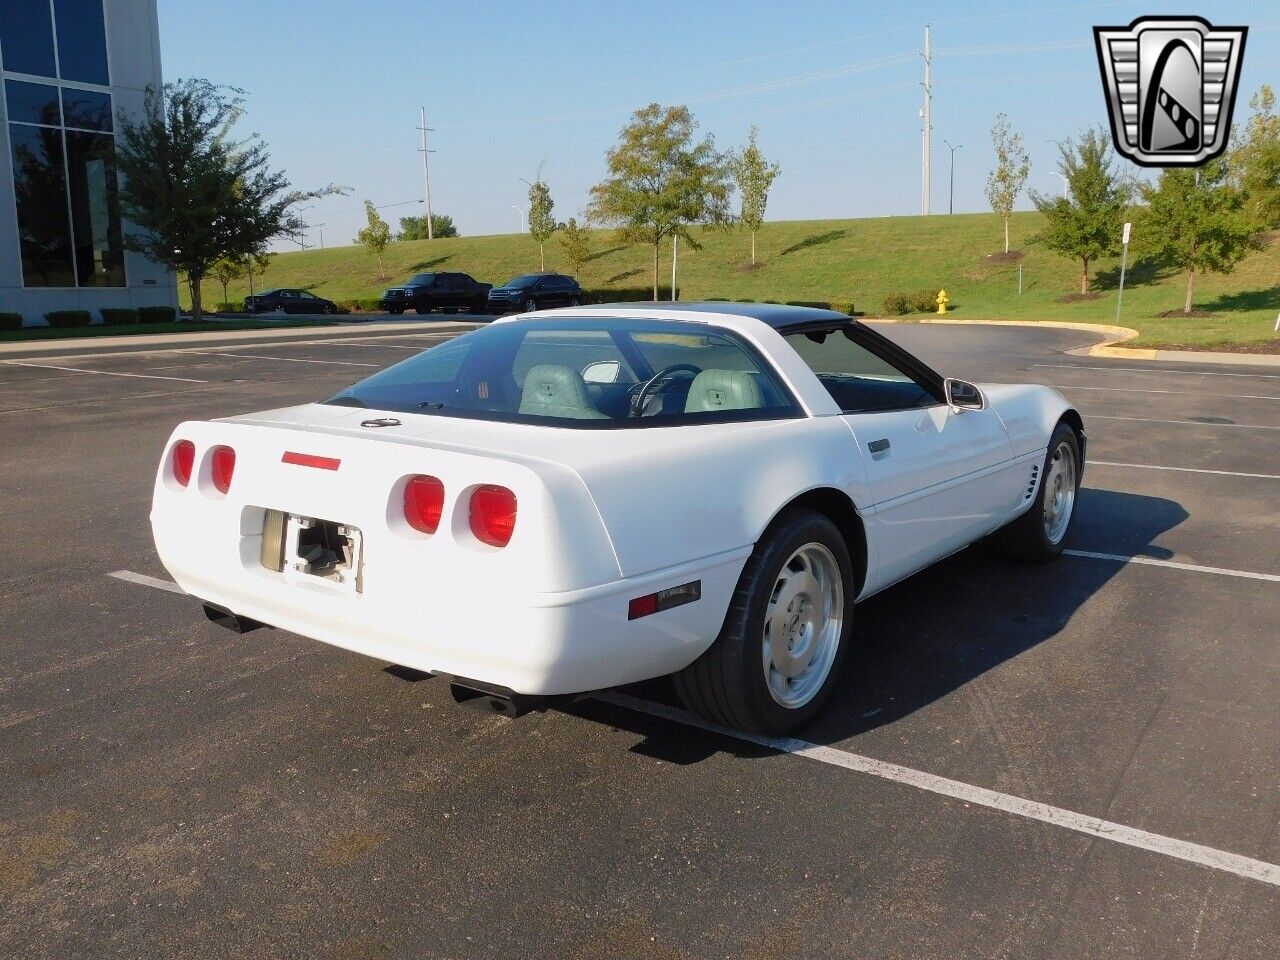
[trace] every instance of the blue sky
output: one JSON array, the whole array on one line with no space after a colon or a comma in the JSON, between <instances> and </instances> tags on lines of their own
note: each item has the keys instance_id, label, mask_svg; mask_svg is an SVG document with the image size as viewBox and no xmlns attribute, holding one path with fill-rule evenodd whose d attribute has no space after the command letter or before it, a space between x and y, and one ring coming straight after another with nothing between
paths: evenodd
<instances>
[{"instance_id":1,"label":"blue sky","mask_svg":"<svg viewBox=\"0 0 1280 960\"><path fill-rule=\"evenodd\" d=\"M349 242L363 221L362 199L373 199L388 220L421 210L422 181L417 129L419 106L426 106L432 133L432 208L452 215L465 235L515 232L527 186L542 163L561 220L580 213L603 170L603 157L632 110L651 101L686 104L721 148L739 145L755 122L763 150L784 168L770 197L769 220L918 214L920 201L920 120L923 26L933 24L933 211L946 213L949 153L943 139L962 145L955 155L956 212L985 210L983 187L991 162L989 128L1001 110L1025 136L1032 163L1031 187L1052 192L1057 149L1049 142L1106 119L1090 27L1152 14L1196 13L1218 24L1251 26L1235 119L1246 117L1248 96L1265 82L1280 86L1280 10L1273 2L1219 2L1155 7L1149 2L911 2L731 0L526 0L274 0L247 5L241 0L159 0L165 79L195 76L243 88L249 96L244 128L264 136L275 162L301 188L335 182L353 188L351 196L323 199L303 216L323 225L326 246Z\"/></svg>"}]
</instances>

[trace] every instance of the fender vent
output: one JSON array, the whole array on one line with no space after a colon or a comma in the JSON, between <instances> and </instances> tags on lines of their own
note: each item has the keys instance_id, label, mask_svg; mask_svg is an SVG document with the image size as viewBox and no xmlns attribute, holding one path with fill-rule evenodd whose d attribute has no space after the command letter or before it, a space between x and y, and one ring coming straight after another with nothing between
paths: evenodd
<instances>
[{"instance_id":1,"label":"fender vent","mask_svg":"<svg viewBox=\"0 0 1280 960\"><path fill-rule=\"evenodd\" d=\"M1038 482L1041 467L1038 463L1032 466L1030 473L1029 481L1023 498L1024 502L1031 500L1035 494Z\"/></svg>"}]
</instances>

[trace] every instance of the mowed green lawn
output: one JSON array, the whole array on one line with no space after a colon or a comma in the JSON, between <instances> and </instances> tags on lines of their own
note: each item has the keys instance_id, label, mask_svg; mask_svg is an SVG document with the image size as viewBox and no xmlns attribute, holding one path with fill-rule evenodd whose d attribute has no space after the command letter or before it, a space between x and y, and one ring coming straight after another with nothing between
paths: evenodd
<instances>
[{"instance_id":1,"label":"mowed green lawn","mask_svg":"<svg viewBox=\"0 0 1280 960\"><path fill-rule=\"evenodd\" d=\"M741 230L699 230L701 250L680 249L680 299L706 299L850 302L874 316L887 294L946 288L958 318L1114 322L1119 261L1104 261L1091 271L1100 299L1063 303L1058 299L1079 290L1079 266L1029 241L1041 226L1039 213L1019 213L1012 219L1011 248L1022 251L1023 293L1018 295L1018 264L989 259L1003 247L1001 224L993 214L766 223L758 237L758 267L749 267L749 237ZM1272 329L1280 308L1280 242L1252 254L1230 275L1197 276L1195 305L1213 317L1161 318L1158 313L1182 308L1186 274L1130 265L1121 322L1142 332L1137 345L1280 347ZM379 277L375 258L358 246L278 254L256 288L301 287L335 300L376 297L384 287L414 273L438 269L465 272L494 285L539 267L537 242L525 234L393 243L383 257L389 277ZM590 291L616 291L621 299L647 298L651 279L651 248L620 243L610 231L592 232L592 258L577 278ZM548 269L568 270L557 237L546 243ZM222 299L221 285L207 282L203 291L207 304ZM664 246L661 270L664 287L670 282L670 244ZM229 290L233 301L248 292L241 281Z\"/></svg>"}]
</instances>

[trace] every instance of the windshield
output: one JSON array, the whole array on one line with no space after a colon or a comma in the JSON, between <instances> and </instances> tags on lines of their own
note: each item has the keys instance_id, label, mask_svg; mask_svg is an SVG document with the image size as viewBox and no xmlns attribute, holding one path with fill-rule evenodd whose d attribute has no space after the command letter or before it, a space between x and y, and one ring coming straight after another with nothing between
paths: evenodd
<instances>
[{"instance_id":1,"label":"windshield","mask_svg":"<svg viewBox=\"0 0 1280 960\"><path fill-rule=\"evenodd\" d=\"M539 281L543 275L536 274L518 276L503 286L509 288L522 289L531 286Z\"/></svg>"},{"instance_id":2,"label":"windshield","mask_svg":"<svg viewBox=\"0 0 1280 960\"><path fill-rule=\"evenodd\" d=\"M435 278L436 274L432 273L422 273L414 276L407 281L404 286L422 286L432 284Z\"/></svg>"},{"instance_id":3,"label":"windshield","mask_svg":"<svg viewBox=\"0 0 1280 960\"><path fill-rule=\"evenodd\" d=\"M378 373L327 399L324 403L408 413L547 424L584 429L683 425L696 423L775 419L802 415L794 399L756 350L734 333L705 324L623 318L573 318L496 323L430 349Z\"/></svg>"}]
</instances>

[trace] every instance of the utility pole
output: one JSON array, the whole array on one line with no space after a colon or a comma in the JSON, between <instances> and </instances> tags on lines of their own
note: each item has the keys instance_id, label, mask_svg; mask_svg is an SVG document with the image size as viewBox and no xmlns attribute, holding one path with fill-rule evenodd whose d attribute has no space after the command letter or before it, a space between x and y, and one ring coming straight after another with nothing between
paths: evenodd
<instances>
[{"instance_id":1,"label":"utility pole","mask_svg":"<svg viewBox=\"0 0 1280 960\"><path fill-rule=\"evenodd\" d=\"M429 128L426 123L425 112L425 107L420 107L420 121L421 145L419 149L422 154L427 228L428 240L433 240L433 234L431 199L431 191L429 173L428 154L433 151L428 149L427 138L428 132L434 132L433 128Z\"/></svg>"},{"instance_id":2,"label":"utility pole","mask_svg":"<svg viewBox=\"0 0 1280 960\"><path fill-rule=\"evenodd\" d=\"M327 224L321 223L312 225L318 229L319 235L319 248L323 250L325 246L324 241L323 228Z\"/></svg>"},{"instance_id":3,"label":"utility pole","mask_svg":"<svg viewBox=\"0 0 1280 960\"><path fill-rule=\"evenodd\" d=\"M949 141L944 139L944 144L950 149L950 176L949 199L949 204L948 215L953 214L954 192L954 155L956 150L960 149L962 145L952 146Z\"/></svg>"},{"instance_id":4,"label":"utility pole","mask_svg":"<svg viewBox=\"0 0 1280 960\"><path fill-rule=\"evenodd\" d=\"M920 115L923 122L922 145L922 214L927 215L931 212L931 91L931 54L930 27L926 24L923 56L924 64L924 79L922 84L924 92L923 106Z\"/></svg>"}]
</instances>

